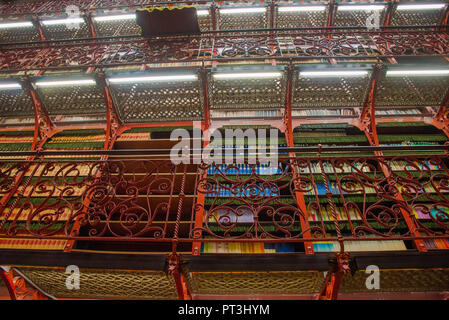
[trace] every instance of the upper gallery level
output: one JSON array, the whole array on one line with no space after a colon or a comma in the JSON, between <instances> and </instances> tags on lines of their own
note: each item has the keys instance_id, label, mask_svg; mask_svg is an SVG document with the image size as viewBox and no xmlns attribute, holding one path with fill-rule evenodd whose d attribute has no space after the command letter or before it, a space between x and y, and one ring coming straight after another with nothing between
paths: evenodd
<instances>
[{"instance_id":1,"label":"upper gallery level","mask_svg":"<svg viewBox=\"0 0 449 320\"><path fill-rule=\"evenodd\" d=\"M48 1L22 0L0 5L0 43L25 42L60 39L78 39L82 38L139 35L141 30L136 21L136 9L153 8L196 6L198 22L202 32L233 30L247 31L256 29L346 27L366 27L375 29L382 26L410 27L446 25L448 18L448 1L439 0L431 1L315 1L285 1L277 0L243 1L165 1L143 0L72 0Z\"/></svg>"}]
</instances>

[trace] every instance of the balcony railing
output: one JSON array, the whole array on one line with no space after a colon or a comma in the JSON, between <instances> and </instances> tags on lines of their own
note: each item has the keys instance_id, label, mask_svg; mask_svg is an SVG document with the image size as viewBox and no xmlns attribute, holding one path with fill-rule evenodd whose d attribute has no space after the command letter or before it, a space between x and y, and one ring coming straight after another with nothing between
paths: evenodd
<instances>
[{"instance_id":1,"label":"balcony railing","mask_svg":"<svg viewBox=\"0 0 449 320\"><path fill-rule=\"evenodd\" d=\"M271 166L261 163L251 164L246 160L242 163L224 165L215 163L187 164L175 164L160 155L162 150L60 151L1 153L1 156L37 155L34 161L2 160L0 173L1 211L0 238L23 239L63 239L101 241L171 242L175 243L228 242L302 243L306 246L316 243L333 241L342 244L354 241L408 240L417 244L426 239L449 239L449 174L447 154L425 154L448 150L449 146L417 146L411 147L389 146L383 147L365 147L281 148L278 162ZM74 153L79 157L109 155L109 160L49 160L63 154L67 158L74 157ZM366 156L366 152L396 150L399 155ZM352 157L332 155L336 151L350 151L355 153Z\"/></svg>"},{"instance_id":2,"label":"balcony railing","mask_svg":"<svg viewBox=\"0 0 449 320\"><path fill-rule=\"evenodd\" d=\"M0 66L3 71L93 67L102 67L126 65L136 65L154 63L191 62L256 60L272 59L292 61L316 58L378 58L424 56L443 56L448 54L447 28L431 26L409 27L382 27L378 30L370 30L360 27L334 27L269 29L251 30L252 34L241 34L242 30L226 30L206 32L198 36L175 36L149 40L138 36L124 36L102 37L81 39L67 39L20 43L2 44L0 48ZM45 50L45 59L42 59L42 50Z\"/></svg>"}]
</instances>

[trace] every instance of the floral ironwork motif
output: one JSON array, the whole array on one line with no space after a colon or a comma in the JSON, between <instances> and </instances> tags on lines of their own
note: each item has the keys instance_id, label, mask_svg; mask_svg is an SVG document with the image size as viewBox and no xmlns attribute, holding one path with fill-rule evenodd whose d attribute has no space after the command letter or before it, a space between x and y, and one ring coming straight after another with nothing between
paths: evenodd
<instances>
[{"instance_id":1,"label":"floral ironwork motif","mask_svg":"<svg viewBox=\"0 0 449 320\"><path fill-rule=\"evenodd\" d=\"M118 65L125 64L138 64L183 61L196 61L275 58L302 59L313 57L379 57L449 55L447 31L417 30L410 28L404 30L386 29L379 31L328 29L328 31L318 30L312 33L299 30L279 31L275 35L263 31L251 34L205 34L200 36L180 37L164 37L164 41L158 40L147 40L140 37L107 39L94 42L85 40L72 40L61 43L48 44L12 45L4 44L0 51L0 70L38 69Z\"/></svg>"}]
</instances>

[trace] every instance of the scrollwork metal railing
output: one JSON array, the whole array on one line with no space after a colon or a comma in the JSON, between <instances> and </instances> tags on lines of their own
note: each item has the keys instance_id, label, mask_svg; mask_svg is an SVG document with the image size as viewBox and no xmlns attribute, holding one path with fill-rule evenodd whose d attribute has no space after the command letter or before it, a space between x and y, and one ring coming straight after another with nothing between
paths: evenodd
<instances>
[{"instance_id":1,"label":"scrollwork metal railing","mask_svg":"<svg viewBox=\"0 0 449 320\"><path fill-rule=\"evenodd\" d=\"M0 223L0 238L38 238L104 241L183 242L290 242L305 243L398 240L414 241L449 238L449 176L447 154L362 156L334 156L326 153L311 157L301 156L300 152L311 151L317 148L283 148L291 152L298 152L296 157L280 157L276 163L243 163L225 164L211 163L176 165L166 159L145 158L155 150L79 151L85 154L135 155L141 153L142 159L78 160L47 160L38 158L33 161L2 161L0 165L1 218ZM420 146L402 148L409 149L446 150L447 146ZM379 149L402 149L399 147L344 147L363 151ZM74 224L79 224L80 228L74 235L71 231ZM23 177L19 182L15 177L21 173Z\"/></svg>"}]
</instances>

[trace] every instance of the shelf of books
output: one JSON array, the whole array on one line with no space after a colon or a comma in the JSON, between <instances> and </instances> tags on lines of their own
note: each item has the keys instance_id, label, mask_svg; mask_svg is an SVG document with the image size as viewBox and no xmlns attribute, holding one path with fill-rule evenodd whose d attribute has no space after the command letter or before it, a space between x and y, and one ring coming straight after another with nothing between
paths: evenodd
<instances>
[{"instance_id":1,"label":"shelf of books","mask_svg":"<svg viewBox=\"0 0 449 320\"><path fill-rule=\"evenodd\" d=\"M204 210L199 210L195 213L201 216L203 222L194 228L193 233L199 232L204 239L222 239L226 238L235 240L249 238L259 238L269 234L276 238L280 238L286 234L301 233L301 227L296 213L297 205L290 188L290 182L293 174L291 168L285 158L286 154L279 154L280 159L271 161L269 145L274 142L280 147L286 147L286 140L283 134L267 125L263 126L236 126L228 125L218 129L221 137L225 137L225 130L230 129L253 129L257 140L248 138L226 138L219 142L213 139L209 145L211 149L224 147L222 155L225 159L230 158L223 163L211 162L205 170L206 176L199 174L198 192L197 199L202 192L204 196ZM304 244L284 243L266 243L254 241L246 242L217 242L211 241L201 243L201 253L240 253L244 254L261 253L304 252ZM281 216L276 214L281 207L295 219L294 226L285 228L279 227ZM267 145L266 163L260 162L262 149L257 151L258 161L251 162L250 154L255 154L257 144ZM258 129L270 129L276 131L277 135L269 136L259 136ZM272 211L277 212L274 216L270 215ZM271 141L272 137L276 137L276 141Z\"/></svg>"},{"instance_id":2,"label":"shelf of books","mask_svg":"<svg viewBox=\"0 0 449 320\"><path fill-rule=\"evenodd\" d=\"M99 157L93 157L76 155L66 155L58 156L54 155L37 159L30 165L13 196L8 203L6 214L12 209L12 213L3 228L8 234L23 233L28 236L35 234L43 234L50 237L46 239L35 239L11 240L19 243L14 248L23 249L52 250L63 250L67 244L67 240L52 240L50 236L63 236L71 231L77 216L83 210L82 205L88 186L85 182L94 176L91 162L79 162L99 159ZM104 148L105 134L104 129L92 129L88 130L63 130L47 140L43 147L45 151L62 150L100 150Z\"/></svg>"},{"instance_id":3,"label":"shelf of books","mask_svg":"<svg viewBox=\"0 0 449 320\"><path fill-rule=\"evenodd\" d=\"M416 159L408 159L401 158L400 152L383 152L384 155L391 154L396 156L387 161L393 179L398 182L402 196L406 202L411 203L412 215L416 222L417 226L424 230L428 229L438 232L444 233L444 229L439 225L442 221L437 216L445 216L449 213L449 209L442 204L446 199L448 190L441 186L446 172L447 163L439 158L432 157L433 154L439 155L444 154L444 151L427 151L423 152L409 151L403 151L404 154L416 155ZM434 127L421 122L391 122L387 123L379 123L377 126L378 137L380 145L405 145L409 146L426 145L441 145L448 141L446 135L438 129ZM446 239L427 239L423 241L427 250L441 249L449 249L449 241Z\"/></svg>"},{"instance_id":4,"label":"shelf of books","mask_svg":"<svg viewBox=\"0 0 449 320\"><path fill-rule=\"evenodd\" d=\"M299 180L303 183L302 191L307 209L309 226L319 238L337 237L337 227L333 221L337 219L339 231L343 237L352 237L359 236L358 231L367 228L383 233L387 233L398 228L382 223L381 216L384 212L383 208L395 203L385 203L379 191L385 182L385 178L376 160L361 156L374 156L366 152L352 153L337 152L323 154L321 159L317 155L297 153ZM315 146L320 143L324 146L369 146L368 141L364 133L357 128L346 124L310 124L297 127L293 132L293 139L296 147ZM351 252L360 251L384 251L407 250L407 243L401 240L392 240L390 241L345 241L345 251ZM341 250L337 241L320 242L313 242L314 252L331 252ZM376 234L367 232L365 237L376 236ZM352 158L341 159L333 158L337 156L350 157ZM407 225L401 220L401 226L407 230ZM312 158L301 160L301 157L307 156Z\"/></svg>"},{"instance_id":5,"label":"shelf of books","mask_svg":"<svg viewBox=\"0 0 449 320\"><path fill-rule=\"evenodd\" d=\"M177 231L179 237L188 238L191 209L193 204L196 167L192 164L180 165L174 165L167 154L153 154L151 155L111 155L108 159L108 171L107 176L102 182L103 187L107 189L101 201L97 202L91 202L91 208L98 219L97 223L88 223L80 228L80 236L88 237L94 235L105 237L111 237L110 241L77 241L76 250L127 252L140 252L165 254L172 251L172 243L169 241ZM158 149L169 149L177 144L179 140L169 140L173 129L184 129L192 137L192 126L182 127L159 126L157 127L143 127L131 128L118 136L112 150L135 149L153 150ZM145 241L134 241L132 246L122 241L113 241L121 237L130 236L145 238ZM178 252L191 252L191 244L185 243L179 243L177 248ZM192 147L193 139L188 140Z\"/></svg>"},{"instance_id":6,"label":"shelf of books","mask_svg":"<svg viewBox=\"0 0 449 320\"><path fill-rule=\"evenodd\" d=\"M0 156L1 166L1 189L0 193L1 197L2 212L0 218L1 234L5 236L5 230L9 229L10 225L14 222L16 216L20 214L18 208L10 207L15 202L15 197L10 197L9 194L14 191L15 187L20 184L20 178L26 169L26 156ZM30 151L31 149L34 135L34 131L2 131L0 134L0 151ZM0 248L8 248L21 249L25 248L25 244L23 240L7 238L1 238L0 234ZM19 162L9 162L13 160Z\"/></svg>"}]
</instances>

